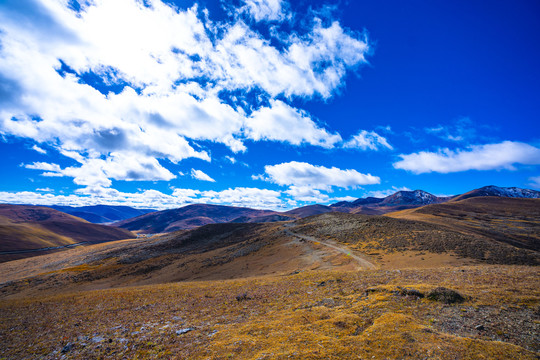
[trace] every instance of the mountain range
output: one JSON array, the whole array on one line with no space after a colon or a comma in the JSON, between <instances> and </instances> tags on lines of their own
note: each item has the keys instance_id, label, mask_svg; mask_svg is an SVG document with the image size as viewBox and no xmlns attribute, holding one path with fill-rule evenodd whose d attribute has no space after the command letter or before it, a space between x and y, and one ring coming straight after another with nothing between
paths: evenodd
<instances>
[{"instance_id":1,"label":"mountain range","mask_svg":"<svg viewBox=\"0 0 540 360\"><path fill-rule=\"evenodd\" d=\"M179 230L188 230L211 224L226 223L270 223L296 220L316 215L334 212L368 215L380 215L392 213L391 216L408 216L414 219L431 206L450 204L463 200L479 197L518 198L540 198L540 192L526 189L487 186L457 196L443 197L436 196L421 190L409 191L400 191L384 198L361 198L351 202L339 202L329 206L317 204L301 207L284 212L208 204L194 204L179 208L159 211L135 209L125 206L108 206L104 205L80 207L58 206L51 208L40 206L12 205L6 204L0 206L0 234L2 238L0 245L0 262L61 250L80 243L89 244L132 238L137 236L130 231L145 234L168 233ZM118 218L123 219L108 225L88 222L109 223ZM407 212L396 215L403 211L421 209L416 212ZM447 225L450 218L449 214L444 221ZM527 248L526 243L520 243L522 247ZM469 227L467 231L474 231L473 227ZM523 242L523 238L513 240ZM80 214L83 218L75 216ZM447 206L442 209L452 208Z\"/></svg>"},{"instance_id":2,"label":"mountain range","mask_svg":"<svg viewBox=\"0 0 540 360\"><path fill-rule=\"evenodd\" d=\"M154 235L141 238L125 229L90 222L43 206L0 205L0 246L11 246L11 258L0 257L0 335L0 358L163 358L177 355L183 358L262 358L289 357L310 359L351 358L409 359L433 358L444 359L538 359L538 311L540 304L540 200L536 191L487 187L454 197L438 197L422 191L399 192L385 198L369 198L331 205L311 205L283 212L202 204L144 214L117 224ZM367 215L354 212L387 212L383 215Z\"/></svg>"},{"instance_id":3,"label":"mountain range","mask_svg":"<svg viewBox=\"0 0 540 360\"><path fill-rule=\"evenodd\" d=\"M88 244L112 241L136 237L126 229L91 223L85 220L47 207L19 205L0 204L0 262L31 256L38 255L83 243Z\"/></svg>"},{"instance_id":4,"label":"mountain range","mask_svg":"<svg viewBox=\"0 0 540 360\"><path fill-rule=\"evenodd\" d=\"M102 224L115 222L157 211L152 209L139 209L127 206L121 206L99 205L78 207L57 205L50 206L50 208L75 216L93 223Z\"/></svg>"},{"instance_id":5,"label":"mountain range","mask_svg":"<svg viewBox=\"0 0 540 360\"><path fill-rule=\"evenodd\" d=\"M437 204L480 196L512 197L523 198L540 198L540 191L516 188L507 188L492 186L488 186L459 195L439 197L421 190L407 191L399 191L384 198L371 197L358 199L351 202L339 202L329 206L317 204L305 206L284 212L279 212L267 210L260 210L219 205L199 204L190 205L176 209L165 210L149 213L112 224L131 231L139 231L143 233L153 233L168 232L183 229L192 229L199 226L208 224L229 222L242 223L261 223L293 220L315 215L331 212L339 212L369 215L381 215L397 211L416 208L432 204Z\"/></svg>"}]
</instances>

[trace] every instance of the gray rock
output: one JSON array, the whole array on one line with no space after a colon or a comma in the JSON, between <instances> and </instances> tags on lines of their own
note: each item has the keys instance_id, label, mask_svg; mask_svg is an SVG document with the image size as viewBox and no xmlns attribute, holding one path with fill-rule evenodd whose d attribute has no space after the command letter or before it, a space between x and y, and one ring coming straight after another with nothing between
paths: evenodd
<instances>
[{"instance_id":1,"label":"gray rock","mask_svg":"<svg viewBox=\"0 0 540 360\"><path fill-rule=\"evenodd\" d=\"M176 334L179 335L187 333L191 331L195 330L195 328L190 327L188 328L181 329L176 331Z\"/></svg>"},{"instance_id":2,"label":"gray rock","mask_svg":"<svg viewBox=\"0 0 540 360\"><path fill-rule=\"evenodd\" d=\"M66 353L70 351L72 349L73 345L72 343L69 343L63 347L61 351L61 353Z\"/></svg>"},{"instance_id":3,"label":"gray rock","mask_svg":"<svg viewBox=\"0 0 540 360\"><path fill-rule=\"evenodd\" d=\"M99 343L105 341L105 338L101 336L96 336L92 338L91 341L95 343Z\"/></svg>"}]
</instances>

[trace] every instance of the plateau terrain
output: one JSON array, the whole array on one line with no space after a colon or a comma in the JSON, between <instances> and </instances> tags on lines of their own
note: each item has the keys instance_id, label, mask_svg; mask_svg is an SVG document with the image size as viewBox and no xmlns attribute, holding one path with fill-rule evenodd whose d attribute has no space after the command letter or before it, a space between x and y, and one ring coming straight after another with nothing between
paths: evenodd
<instances>
[{"instance_id":1,"label":"plateau terrain","mask_svg":"<svg viewBox=\"0 0 540 360\"><path fill-rule=\"evenodd\" d=\"M126 222L134 230L147 230L149 236L105 241L0 264L0 358L67 358L288 359L425 359L537 359L540 354L540 198L491 196L452 197L443 201L412 192L394 197L392 204L426 201L424 205L378 215L328 211L334 207L318 205L282 213L230 207L203 205L145 214ZM9 220L28 226L50 221L91 225L83 220L52 210L43 214L32 208L13 207ZM194 214L221 221L196 227L183 221ZM121 227L105 227L126 234Z\"/></svg>"}]
</instances>

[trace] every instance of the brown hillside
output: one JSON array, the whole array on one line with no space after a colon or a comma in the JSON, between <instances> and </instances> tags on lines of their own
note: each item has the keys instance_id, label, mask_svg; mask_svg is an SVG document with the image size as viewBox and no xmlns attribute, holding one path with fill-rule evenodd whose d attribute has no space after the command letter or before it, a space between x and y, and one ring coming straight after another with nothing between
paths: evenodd
<instances>
[{"instance_id":1,"label":"brown hillside","mask_svg":"<svg viewBox=\"0 0 540 360\"><path fill-rule=\"evenodd\" d=\"M540 251L540 199L505 198L501 197L476 197L467 199L440 204L429 205L421 208L388 214L387 216L395 218L417 220L450 228L459 232L492 240L519 248L528 249L536 252Z\"/></svg>"},{"instance_id":2,"label":"brown hillside","mask_svg":"<svg viewBox=\"0 0 540 360\"><path fill-rule=\"evenodd\" d=\"M0 358L90 359L94 358L265 359L537 359L540 353L540 292L538 267L514 265L486 265L485 262L515 261L538 261L535 252L451 229L443 225L379 216L326 213L294 222L257 224L215 224L148 238L103 243L52 254L0 264Z\"/></svg>"},{"instance_id":3,"label":"brown hillside","mask_svg":"<svg viewBox=\"0 0 540 360\"><path fill-rule=\"evenodd\" d=\"M137 230L144 233L151 234L169 232L180 230L191 229L200 226L215 223L222 223L229 222L241 217L249 218L277 214L273 211L252 209L227 206L202 204L195 204L176 209L164 210L147 214L115 223L114 226L134 231Z\"/></svg>"},{"instance_id":4,"label":"brown hillside","mask_svg":"<svg viewBox=\"0 0 540 360\"><path fill-rule=\"evenodd\" d=\"M296 221L295 231L305 233L323 239L335 240L363 253L386 256L392 253L410 251L422 251L439 254L456 254L461 257L473 259L490 263L507 264L521 264L536 265L540 264L540 254L532 249L514 246L505 241L497 241L504 237L504 233L498 233L501 229L485 232L471 233L459 227L406 219L398 219L385 216L372 216L338 213L328 213ZM537 228L535 236L539 236Z\"/></svg>"},{"instance_id":5,"label":"brown hillside","mask_svg":"<svg viewBox=\"0 0 540 360\"><path fill-rule=\"evenodd\" d=\"M66 246L77 243L98 243L135 237L132 233L126 230L103 225L93 224L81 219L49 208L43 207L20 205L8 205L2 204L0 208L0 262L34 256L61 250L63 249L49 249Z\"/></svg>"}]
</instances>

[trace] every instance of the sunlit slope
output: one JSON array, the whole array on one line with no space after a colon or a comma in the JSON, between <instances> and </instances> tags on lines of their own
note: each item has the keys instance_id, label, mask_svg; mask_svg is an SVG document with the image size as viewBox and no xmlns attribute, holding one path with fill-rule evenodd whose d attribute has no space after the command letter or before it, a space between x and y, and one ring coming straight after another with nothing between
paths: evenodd
<instances>
[{"instance_id":1,"label":"sunlit slope","mask_svg":"<svg viewBox=\"0 0 540 360\"><path fill-rule=\"evenodd\" d=\"M468 235L481 237L495 241L500 244L507 244L519 249L526 249L536 252L540 251L540 199L509 198L499 197L476 197L442 204L427 205L421 208L408 210L387 214L387 216L395 218L417 220L446 227Z\"/></svg>"},{"instance_id":2,"label":"sunlit slope","mask_svg":"<svg viewBox=\"0 0 540 360\"><path fill-rule=\"evenodd\" d=\"M393 261L396 254L407 252L413 252L410 266L417 266L415 256L424 252L432 254L447 254L489 263L506 264L519 264L536 265L540 263L540 255L533 247L534 241L530 242L531 246L523 247L516 247L508 241L501 241L506 235L505 229L498 227L484 231L471 232L457 220L453 223L426 221L424 216L419 216L402 219L385 216L373 216L338 213L328 213L296 221L296 231L312 235L319 238L337 241L347 245L363 254L373 255L375 259L380 258L384 262ZM489 217L494 216L489 207L477 216ZM407 210L396 214L416 214L415 210ZM510 212L508 216L517 221L521 215L514 215ZM430 205L423 208L444 207L445 203L438 205ZM538 227L531 229L536 239L538 235ZM536 226L534 221L530 220L532 225Z\"/></svg>"},{"instance_id":3,"label":"sunlit slope","mask_svg":"<svg viewBox=\"0 0 540 360\"><path fill-rule=\"evenodd\" d=\"M1 204L0 209L0 262L32 256L36 256L42 254L39 249L59 247L77 243L97 243L135 237L129 231L112 227L90 223L85 220L45 207ZM27 250L37 250L31 252Z\"/></svg>"},{"instance_id":4,"label":"sunlit slope","mask_svg":"<svg viewBox=\"0 0 540 360\"><path fill-rule=\"evenodd\" d=\"M37 224L23 223L17 223L3 216L0 216L0 251L7 251L31 249L66 245L74 243L74 240L68 237L62 236L49 230L44 228Z\"/></svg>"},{"instance_id":5,"label":"sunlit slope","mask_svg":"<svg viewBox=\"0 0 540 360\"><path fill-rule=\"evenodd\" d=\"M35 358L53 358L80 359L103 358L147 359L152 358L205 359L469 359L537 359L540 351L538 339L540 286L538 267L481 265L471 267L395 270L340 271L307 271L296 274L232 280L184 282L93 291L74 292L51 296L40 293L21 299L1 299L0 311L0 356L10 359ZM465 301L452 303L428 296L441 286L459 293ZM64 275L76 276L78 272L73 271Z\"/></svg>"}]
</instances>

